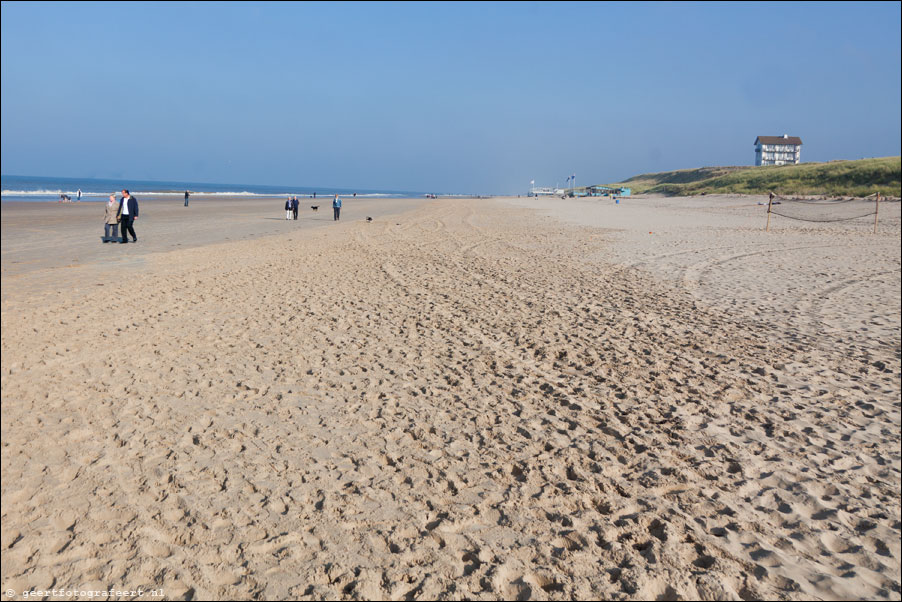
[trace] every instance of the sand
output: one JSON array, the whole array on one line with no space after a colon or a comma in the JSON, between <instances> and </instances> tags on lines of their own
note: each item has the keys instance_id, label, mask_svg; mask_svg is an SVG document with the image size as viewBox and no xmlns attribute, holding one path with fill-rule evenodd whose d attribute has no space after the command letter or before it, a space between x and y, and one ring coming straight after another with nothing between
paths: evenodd
<instances>
[{"instance_id":1,"label":"sand","mask_svg":"<svg viewBox=\"0 0 902 602\"><path fill-rule=\"evenodd\" d=\"M166 598L448 599L900 599L900 222L897 209L881 219L881 234L869 234L868 224L817 225L779 221L765 234L760 198L553 201L536 199L399 201L369 222L348 202L342 223L311 227L274 221L264 227L253 211L186 247L147 221L139 223L139 245L96 249L81 241L83 226L60 219L57 236L79 250L79 263L19 237L21 208L3 206L2 385L2 588L162 589Z\"/></svg>"},{"instance_id":2,"label":"sand","mask_svg":"<svg viewBox=\"0 0 902 602\"><path fill-rule=\"evenodd\" d=\"M140 243L133 247L99 243L103 235L104 202L60 203L16 202L2 204L2 269L4 299L8 289L18 291L36 281L36 291L65 289L69 292L89 274L100 270L109 273L108 286L123 278L124 269L143 268L146 256L167 251L305 230L333 224L331 198L300 198L299 220L285 220L284 198L257 199L208 196L197 194L191 196L189 207L185 209L182 198L144 197L139 198L139 217L134 224ZM420 199L346 198L342 219L349 221L392 214L422 205ZM10 277L14 277L15 289L11 285ZM310 207L315 205L319 207L315 213Z\"/></svg>"}]
</instances>

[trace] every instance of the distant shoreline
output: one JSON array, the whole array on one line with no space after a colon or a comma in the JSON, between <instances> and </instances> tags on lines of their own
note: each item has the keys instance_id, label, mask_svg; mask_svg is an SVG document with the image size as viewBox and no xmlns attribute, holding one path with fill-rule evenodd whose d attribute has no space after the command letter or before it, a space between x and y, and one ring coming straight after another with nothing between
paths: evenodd
<instances>
[{"instance_id":1,"label":"distant shoreline","mask_svg":"<svg viewBox=\"0 0 902 602\"><path fill-rule=\"evenodd\" d=\"M0 201L20 200L25 201L56 201L63 193L75 200L80 190L82 194L82 200L105 200L112 193L117 193L126 187L136 196L154 196L182 198L187 189L192 197L198 196L265 198L276 198L288 196L304 196L330 197L335 194L365 198L418 198L433 191L383 190L342 186L320 186L216 183L93 178L74 178L1 175L0 180Z\"/></svg>"}]
</instances>

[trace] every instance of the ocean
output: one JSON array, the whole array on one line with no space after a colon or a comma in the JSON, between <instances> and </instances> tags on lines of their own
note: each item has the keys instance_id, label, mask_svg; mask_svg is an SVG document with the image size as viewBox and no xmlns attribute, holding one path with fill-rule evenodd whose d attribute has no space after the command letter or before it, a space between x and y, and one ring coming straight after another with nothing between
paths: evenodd
<instances>
[{"instance_id":1,"label":"ocean","mask_svg":"<svg viewBox=\"0 0 902 602\"><path fill-rule=\"evenodd\" d=\"M225 184L173 181L138 181L123 179L62 178L0 175L0 201L5 202L19 201L40 202L55 202L60 200L62 195L67 195L75 202L78 190L82 192L81 201L105 201L112 192L118 195L124 187L137 198L144 196L164 196L183 197L186 189L193 195L207 195L267 198L289 196L310 196L314 193L325 197L337 194L344 196L398 198L423 196L423 192L405 191L386 191L328 187L316 188L302 186L243 184Z\"/></svg>"}]
</instances>

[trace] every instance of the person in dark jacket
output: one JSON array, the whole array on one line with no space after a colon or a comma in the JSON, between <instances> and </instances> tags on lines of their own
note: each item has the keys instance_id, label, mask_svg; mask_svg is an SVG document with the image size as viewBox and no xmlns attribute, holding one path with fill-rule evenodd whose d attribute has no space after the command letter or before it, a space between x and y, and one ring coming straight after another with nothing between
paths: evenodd
<instances>
[{"instance_id":1,"label":"person in dark jacket","mask_svg":"<svg viewBox=\"0 0 902 602\"><path fill-rule=\"evenodd\" d=\"M134 221L138 218L139 209L137 200L131 196L127 189L123 189L121 198L119 204L118 216L120 220L122 240L119 243L124 244L128 242L128 235L131 234L133 242L137 242L137 237L133 225Z\"/></svg>"},{"instance_id":2,"label":"person in dark jacket","mask_svg":"<svg viewBox=\"0 0 902 602\"><path fill-rule=\"evenodd\" d=\"M299 207L299 201L297 197L296 196L292 198L292 203L291 203L293 215L293 219L296 220L298 219Z\"/></svg>"}]
</instances>

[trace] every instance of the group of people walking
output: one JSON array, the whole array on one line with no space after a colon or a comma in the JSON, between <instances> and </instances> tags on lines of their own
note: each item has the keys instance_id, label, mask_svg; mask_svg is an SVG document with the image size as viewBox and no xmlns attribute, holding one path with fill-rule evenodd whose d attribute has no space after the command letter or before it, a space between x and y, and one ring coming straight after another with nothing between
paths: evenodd
<instances>
[{"instance_id":1,"label":"group of people walking","mask_svg":"<svg viewBox=\"0 0 902 602\"><path fill-rule=\"evenodd\" d=\"M299 211L299 199L295 196L287 199L284 206L286 213L285 220L297 220ZM335 194L332 202L333 214L333 221L340 221L340 213L342 205L342 201L339 195ZM316 198L315 193L312 198ZM316 205L314 209L319 208Z\"/></svg>"},{"instance_id":2,"label":"group of people walking","mask_svg":"<svg viewBox=\"0 0 902 602\"><path fill-rule=\"evenodd\" d=\"M137 237L133 225L139 214L138 200L132 197L127 189L123 189L121 198L117 200L115 194L111 194L105 209L103 243L116 242L123 244L128 243L128 235L132 236L132 242L137 242ZM117 234L121 225L121 239Z\"/></svg>"},{"instance_id":3,"label":"group of people walking","mask_svg":"<svg viewBox=\"0 0 902 602\"><path fill-rule=\"evenodd\" d=\"M130 235L133 243L137 243L137 238L134 228L134 223L139 214L138 201L124 188L121 196L117 201L116 194L111 194L105 209L103 243L117 242L121 244L126 244ZM299 204L298 196L288 198L285 204L286 220L298 220ZM342 204L342 199L335 193L332 203L334 221L339 221ZM188 206L189 192L185 191L185 206ZM119 231L121 227L121 238Z\"/></svg>"},{"instance_id":4,"label":"group of people walking","mask_svg":"<svg viewBox=\"0 0 902 602\"><path fill-rule=\"evenodd\" d=\"M299 205L299 201L297 197L289 197L286 201L285 205L286 215L286 221L291 219L298 220Z\"/></svg>"}]
</instances>

